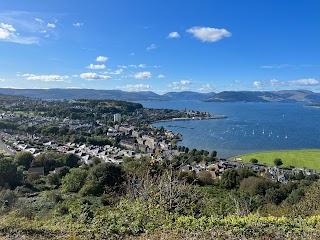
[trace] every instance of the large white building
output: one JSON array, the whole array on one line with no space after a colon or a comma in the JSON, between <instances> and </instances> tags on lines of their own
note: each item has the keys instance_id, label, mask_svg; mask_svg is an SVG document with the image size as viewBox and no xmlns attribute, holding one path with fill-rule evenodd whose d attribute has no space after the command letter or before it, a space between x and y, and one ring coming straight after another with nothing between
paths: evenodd
<instances>
[{"instance_id":1,"label":"large white building","mask_svg":"<svg viewBox=\"0 0 320 240\"><path fill-rule=\"evenodd\" d=\"M118 114L114 114L114 122L122 123L121 122L121 118L122 120L121 115L122 114L116 113Z\"/></svg>"}]
</instances>

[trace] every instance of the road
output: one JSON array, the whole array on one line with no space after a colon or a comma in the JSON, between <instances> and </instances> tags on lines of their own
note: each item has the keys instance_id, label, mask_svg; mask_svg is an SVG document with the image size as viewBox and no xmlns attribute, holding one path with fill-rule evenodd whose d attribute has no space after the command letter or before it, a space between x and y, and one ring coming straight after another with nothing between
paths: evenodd
<instances>
[{"instance_id":1,"label":"road","mask_svg":"<svg viewBox=\"0 0 320 240\"><path fill-rule=\"evenodd\" d=\"M11 155L14 155L15 154L13 150L9 149L4 142L0 139L0 150L2 150Z\"/></svg>"}]
</instances>

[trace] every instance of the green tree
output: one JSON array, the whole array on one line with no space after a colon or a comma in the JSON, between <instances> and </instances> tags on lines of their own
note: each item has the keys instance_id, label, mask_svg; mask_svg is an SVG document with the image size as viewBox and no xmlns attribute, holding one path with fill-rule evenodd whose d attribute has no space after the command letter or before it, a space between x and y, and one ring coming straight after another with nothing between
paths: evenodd
<instances>
[{"instance_id":1,"label":"green tree","mask_svg":"<svg viewBox=\"0 0 320 240\"><path fill-rule=\"evenodd\" d=\"M68 192L77 192L82 188L84 184L88 174L87 170L78 168L74 168L69 171L71 172L66 175L66 176L62 178L62 187L63 191Z\"/></svg>"},{"instance_id":2,"label":"green tree","mask_svg":"<svg viewBox=\"0 0 320 240\"><path fill-rule=\"evenodd\" d=\"M251 157L250 162L255 164L259 162L258 161L256 158L252 158Z\"/></svg>"},{"instance_id":3,"label":"green tree","mask_svg":"<svg viewBox=\"0 0 320 240\"><path fill-rule=\"evenodd\" d=\"M27 151L20 151L22 152L18 152L15 156L14 159L15 163L19 166L23 166L25 170L26 169L29 169L30 167L31 162L35 159L34 158L32 154L33 153L31 153Z\"/></svg>"},{"instance_id":4,"label":"green tree","mask_svg":"<svg viewBox=\"0 0 320 240\"><path fill-rule=\"evenodd\" d=\"M71 168L74 168L79 166L80 164L80 159L77 155L73 154L66 154L64 157L64 161L65 165Z\"/></svg>"},{"instance_id":5,"label":"green tree","mask_svg":"<svg viewBox=\"0 0 320 240\"><path fill-rule=\"evenodd\" d=\"M121 166L109 163L100 163L100 164L93 166L89 171L88 180L93 183L98 184L100 188L100 194L102 194L104 190L109 189L107 190L118 191L121 189L121 185L124 181L124 173Z\"/></svg>"},{"instance_id":6,"label":"green tree","mask_svg":"<svg viewBox=\"0 0 320 240\"><path fill-rule=\"evenodd\" d=\"M276 158L274 161L274 164L279 167L280 166L283 164L282 160L280 158Z\"/></svg>"},{"instance_id":7,"label":"green tree","mask_svg":"<svg viewBox=\"0 0 320 240\"><path fill-rule=\"evenodd\" d=\"M227 189L233 189L238 187L240 182L239 179L239 175L237 171L233 169L229 170L227 170L223 172L221 179L221 183L220 181L221 186Z\"/></svg>"},{"instance_id":8,"label":"green tree","mask_svg":"<svg viewBox=\"0 0 320 240\"><path fill-rule=\"evenodd\" d=\"M10 159L9 159L4 158L0 159L0 187L8 187L13 188L17 186L21 183L22 177L22 173L19 171L17 171L17 167L15 163Z\"/></svg>"},{"instance_id":9,"label":"green tree","mask_svg":"<svg viewBox=\"0 0 320 240\"><path fill-rule=\"evenodd\" d=\"M217 155L217 151L214 150L212 151L210 156L213 158L215 158Z\"/></svg>"},{"instance_id":10,"label":"green tree","mask_svg":"<svg viewBox=\"0 0 320 240\"><path fill-rule=\"evenodd\" d=\"M211 174L207 171L201 171L201 172L197 174L197 177L200 185L204 186L205 185L213 185L214 181L211 176Z\"/></svg>"}]
</instances>

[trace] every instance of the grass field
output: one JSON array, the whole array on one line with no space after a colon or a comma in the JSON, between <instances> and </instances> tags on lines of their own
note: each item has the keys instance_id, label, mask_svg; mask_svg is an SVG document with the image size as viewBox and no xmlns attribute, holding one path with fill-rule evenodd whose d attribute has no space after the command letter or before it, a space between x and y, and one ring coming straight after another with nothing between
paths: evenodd
<instances>
[{"instance_id":1,"label":"grass field","mask_svg":"<svg viewBox=\"0 0 320 240\"><path fill-rule=\"evenodd\" d=\"M253 158L258 159L258 163L270 165L274 165L274 158L280 158L284 164L281 166L285 167L290 165L299 168L308 168L313 169L320 172L320 149L304 149L302 150L290 150L272 151L253 153L240 155L233 158L241 158L245 162L249 162Z\"/></svg>"}]
</instances>

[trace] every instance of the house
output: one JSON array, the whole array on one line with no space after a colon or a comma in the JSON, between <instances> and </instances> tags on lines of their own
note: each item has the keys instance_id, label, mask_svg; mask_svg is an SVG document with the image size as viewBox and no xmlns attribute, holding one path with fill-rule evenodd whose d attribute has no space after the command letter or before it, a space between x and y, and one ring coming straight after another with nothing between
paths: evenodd
<instances>
[{"instance_id":1,"label":"house","mask_svg":"<svg viewBox=\"0 0 320 240\"><path fill-rule=\"evenodd\" d=\"M28 169L28 174L32 173L36 173L40 175L40 176L44 176L44 167L33 167Z\"/></svg>"}]
</instances>

